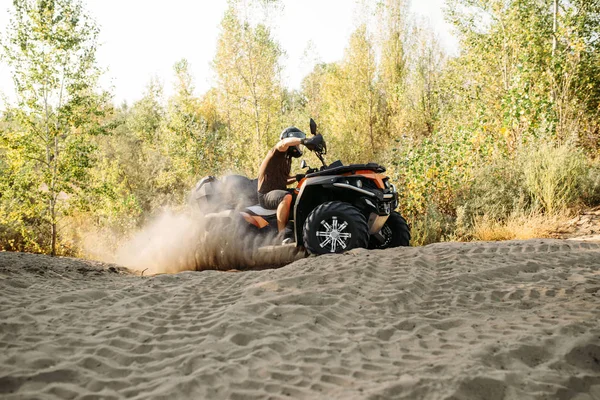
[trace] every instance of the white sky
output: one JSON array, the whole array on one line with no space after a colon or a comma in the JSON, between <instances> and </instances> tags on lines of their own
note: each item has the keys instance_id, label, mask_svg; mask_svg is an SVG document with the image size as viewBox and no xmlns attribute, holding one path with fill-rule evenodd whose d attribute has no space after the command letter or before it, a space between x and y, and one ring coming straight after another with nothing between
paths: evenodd
<instances>
[{"instance_id":1,"label":"white sky","mask_svg":"<svg viewBox=\"0 0 600 400\"><path fill-rule=\"evenodd\" d=\"M100 26L98 60L100 67L108 69L101 82L105 88L111 87L115 102L133 102L141 97L151 77L156 76L164 83L166 95L171 91L174 63L185 57L189 62L197 93L202 93L212 86L212 72L210 64L214 57L220 22L227 5L227 0L84 0L90 13ZM303 56L309 42L313 44L318 59L323 62L333 62L341 59L349 37L356 25L357 13L354 0L283 0L284 7L273 33L287 54L284 60L284 83L291 88L299 88L301 80L312 68L314 61ZM439 34L443 44L451 51L455 51L457 44L442 16L442 7L444 0L413 0L411 8L414 13L427 19ZM8 67L0 61L0 91L13 98L13 88ZM6 10L12 7L12 0L0 0L0 35L5 33L9 17Z\"/></svg>"}]
</instances>

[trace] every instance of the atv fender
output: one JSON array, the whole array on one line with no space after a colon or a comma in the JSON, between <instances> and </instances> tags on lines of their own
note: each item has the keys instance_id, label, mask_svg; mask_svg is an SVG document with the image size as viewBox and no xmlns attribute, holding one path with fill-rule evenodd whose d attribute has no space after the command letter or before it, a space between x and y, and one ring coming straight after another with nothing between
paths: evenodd
<instances>
[{"instance_id":1,"label":"atv fender","mask_svg":"<svg viewBox=\"0 0 600 400\"><path fill-rule=\"evenodd\" d=\"M323 186L331 185L332 188L338 177L334 176L319 176L315 177L306 178L306 179L298 194L294 207L295 239L298 246L303 244L302 236L303 237L302 231L304 223L310 212L320 204L326 201L335 199L329 199L327 191L324 193L319 189Z\"/></svg>"}]
</instances>

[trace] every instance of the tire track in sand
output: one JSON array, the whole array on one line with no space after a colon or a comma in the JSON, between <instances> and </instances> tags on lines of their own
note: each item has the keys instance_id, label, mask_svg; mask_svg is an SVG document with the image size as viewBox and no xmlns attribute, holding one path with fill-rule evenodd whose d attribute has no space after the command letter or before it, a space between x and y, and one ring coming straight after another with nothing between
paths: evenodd
<instances>
[{"instance_id":1,"label":"tire track in sand","mask_svg":"<svg viewBox=\"0 0 600 400\"><path fill-rule=\"evenodd\" d=\"M356 250L345 254L304 259L280 269L239 273L192 272L143 278L113 274L81 264L60 264L61 260L33 257L0 254L0 397L10 399L33 398L267 398L472 399L572 398L577 393L595 398L600 392L600 245L570 241L536 240L493 243L453 243L379 251Z\"/></svg>"}]
</instances>

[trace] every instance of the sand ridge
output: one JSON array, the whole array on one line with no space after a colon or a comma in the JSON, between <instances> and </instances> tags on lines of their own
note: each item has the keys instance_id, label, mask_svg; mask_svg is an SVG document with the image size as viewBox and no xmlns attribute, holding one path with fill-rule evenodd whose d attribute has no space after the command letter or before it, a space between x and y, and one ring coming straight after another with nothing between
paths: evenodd
<instances>
[{"instance_id":1,"label":"sand ridge","mask_svg":"<svg viewBox=\"0 0 600 400\"><path fill-rule=\"evenodd\" d=\"M201 398L262 399L269 398L410 399L600 399L600 243L559 240L534 240L491 243L448 243L380 251L355 250L345 254L306 258L276 270L229 273L211 271L191 272L140 278L115 267L40 256L0 253L0 397L8 399L35 398Z\"/></svg>"}]
</instances>

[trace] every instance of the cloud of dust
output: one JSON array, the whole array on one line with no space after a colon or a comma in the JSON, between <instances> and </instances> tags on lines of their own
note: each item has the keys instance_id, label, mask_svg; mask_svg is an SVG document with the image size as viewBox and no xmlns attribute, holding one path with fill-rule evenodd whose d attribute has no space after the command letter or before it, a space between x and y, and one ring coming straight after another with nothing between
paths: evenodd
<instances>
[{"instance_id":1,"label":"cloud of dust","mask_svg":"<svg viewBox=\"0 0 600 400\"><path fill-rule=\"evenodd\" d=\"M280 241L273 235L258 235L240 215L241 206L227 210L215 205L204 205L201 209L198 205L192 204L184 212L166 211L135 235L119 249L116 255L116 263L147 274L174 273L189 270L205 270L256 269L282 266L293 261L298 255L295 248L278 248L268 252L257 252L259 247L275 245ZM232 193L232 199L240 194Z\"/></svg>"}]
</instances>

